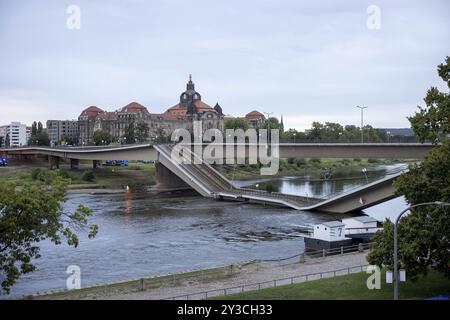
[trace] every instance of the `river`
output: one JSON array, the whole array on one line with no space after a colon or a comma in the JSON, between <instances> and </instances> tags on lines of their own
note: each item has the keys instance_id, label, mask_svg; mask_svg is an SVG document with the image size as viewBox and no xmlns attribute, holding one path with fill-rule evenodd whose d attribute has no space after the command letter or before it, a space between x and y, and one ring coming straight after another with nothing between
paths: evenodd
<instances>
[{"instance_id":1,"label":"river","mask_svg":"<svg viewBox=\"0 0 450 320\"><path fill-rule=\"evenodd\" d=\"M65 288L67 276L66 269L69 265L78 265L81 269L81 280L83 286L140 277L215 266L255 259L265 259L291 256L302 251L304 247L303 239L299 234L299 225L335 220L346 216L337 214L298 211L290 209L250 204L217 201L196 196L165 195L142 191L112 195L70 195L64 207L68 211L74 210L79 204L84 204L93 210L92 222L99 225L99 235L94 239L88 239L83 234L80 238L80 244L77 249L63 244L57 246L47 241L41 243L41 258L35 261L37 268L35 272L23 276L14 286L9 297L16 297L27 294ZM366 179L344 180L313 182L291 177L285 177L264 181L234 181L235 184L261 189L267 183L275 184L280 192L318 197L344 191L366 183ZM406 206L403 198L398 198L365 210L365 213L383 221L387 216L392 218ZM382 174L399 166L378 166L371 171Z\"/></svg>"}]
</instances>

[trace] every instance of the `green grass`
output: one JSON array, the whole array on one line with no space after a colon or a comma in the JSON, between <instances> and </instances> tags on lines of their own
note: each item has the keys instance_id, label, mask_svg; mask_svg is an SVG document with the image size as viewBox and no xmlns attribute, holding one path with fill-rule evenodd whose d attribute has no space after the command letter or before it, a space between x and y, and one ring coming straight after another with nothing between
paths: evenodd
<instances>
[{"instance_id":1,"label":"green grass","mask_svg":"<svg viewBox=\"0 0 450 320\"><path fill-rule=\"evenodd\" d=\"M91 169L81 169L77 170L63 169L59 169L60 175L70 179L72 185L97 184L112 188L121 187L128 185L132 186L139 185L146 185L153 184L155 180L155 164L146 164L138 162L130 162L128 166L124 167L108 166L104 166L95 170ZM26 183L32 182L32 172L34 168L23 166L16 167L7 167L0 171L0 179L16 183L16 185L20 186ZM81 178L85 172L93 172L95 178L91 181L86 181ZM43 168L45 170L49 169Z\"/></svg>"},{"instance_id":2,"label":"green grass","mask_svg":"<svg viewBox=\"0 0 450 320\"><path fill-rule=\"evenodd\" d=\"M363 272L360 273L312 281L298 284L288 285L231 295L217 297L214 299L241 300L265 300L269 299L280 300L336 300L340 299L357 300L390 300L393 296L393 284L385 284L385 273L383 272L381 284L381 289L368 290L366 284L369 274ZM400 299L421 299L423 298L450 294L450 280L435 271L430 271L426 277L420 278L415 282L410 280L404 283L400 283L399 292Z\"/></svg>"},{"instance_id":3,"label":"green grass","mask_svg":"<svg viewBox=\"0 0 450 320\"><path fill-rule=\"evenodd\" d=\"M414 161L409 159L363 159L341 158L326 158L322 159L305 159L304 163L297 165L296 161L289 163L289 159L280 159L279 170L275 176L303 176L308 175L314 178L319 178L324 171L329 168L333 169L334 172L343 175L349 174L353 171L358 170L365 167L369 167L399 163L409 162ZM236 167L236 170L230 169L223 170L222 172L228 179L239 180L249 180L257 178L261 171L255 166L243 165Z\"/></svg>"}]
</instances>

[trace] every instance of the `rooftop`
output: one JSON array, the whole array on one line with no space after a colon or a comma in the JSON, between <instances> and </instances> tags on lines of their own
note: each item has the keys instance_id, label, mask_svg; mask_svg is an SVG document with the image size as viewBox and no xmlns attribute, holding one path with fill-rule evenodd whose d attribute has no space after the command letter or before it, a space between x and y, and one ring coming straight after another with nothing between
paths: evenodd
<instances>
[{"instance_id":1,"label":"rooftop","mask_svg":"<svg viewBox=\"0 0 450 320\"><path fill-rule=\"evenodd\" d=\"M328 221L330 222L325 222L321 223L321 224L331 228L336 227L344 226L344 223L343 223L339 221Z\"/></svg>"},{"instance_id":2,"label":"rooftop","mask_svg":"<svg viewBox=\"0 0 450 320\"><path fill-rule=\"evenodd\" d=\"M358 216L356 217L346 218L349 219L354 219L360 222L364 223L375 222L379 221L374 218L370 216Z\"/></svg>"}]
</instances>

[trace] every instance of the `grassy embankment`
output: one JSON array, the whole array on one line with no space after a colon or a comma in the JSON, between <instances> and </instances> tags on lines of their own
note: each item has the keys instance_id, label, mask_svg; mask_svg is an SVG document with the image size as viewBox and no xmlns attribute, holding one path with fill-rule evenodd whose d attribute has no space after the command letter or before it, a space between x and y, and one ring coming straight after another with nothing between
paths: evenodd
<instances>
[{"instance_id":1,"label":"grassy embankment","mask_svg":"<svg viewBox=\"0 0 450 320\"><path fill-rule=\"evenodd\" d=\"M326 170L331 169L334 175L339 177L348 175L353 171L376 166L415 161L408 159L362 159L356 158L352 159L348 158L328 158L326 159L280 159L279 170L276 176L309 176L313 178L320 178L325 171ZM258 165L243 165L235 167L227 166L222 168L221 171L228 179L239 180L249 180L257 178L261 178Z\"/></svg>"},{"instance_id":2,"label":"grassy embankment","mask_svg":"<svg viewBox=\"0 0 450 320\"><path fill-rule=\"evenodd\" d=\"M271 288L225 296L218 297L215 299L223 299L236 300L241 299L245 300L249 299L258 300L272 299L277 300L299 300L303 299L308 300L314 299L321 300L335 300L339 299L360 300L388 300L392 299L393 293L393 284L385 284L385 271L383 271L381 279L381 289L369 290L366 285L369 274L363 272L354 274L323 279L297 284L287 285ZM450 280L446 278L441 274L435 271L430 271L426 277L420 278L415 282L410 280L404 283L400 283L399 292L400 299L421 299L443 295L448 296L450 293Z\"/></svg>"},{"instance_id":3,"label":"grassy embankment","mask_svg":"<svg viewBox=\"0 0 450 320\"><path fill-rule=\"evenodd\" d=\"M110 188L120 188L127 185L131 186L146 185L153 184L155 180L155 168L154 164L146 164L138 162L130 162L129 166L125 167L105 166L94 170L89 168L82 162L80 164L81 169L73 170L66 168L63 163L61 169L57 169L60 175L66 178L70 178L72 188L77 186L81 188L92 186L98 186ZM19 186L31 181L35 180L37 170L50 170L46 168L32 168L25 166L10 166L12 167L0 168L0 180L13 181Z\"/></svg>"}]
</instances>

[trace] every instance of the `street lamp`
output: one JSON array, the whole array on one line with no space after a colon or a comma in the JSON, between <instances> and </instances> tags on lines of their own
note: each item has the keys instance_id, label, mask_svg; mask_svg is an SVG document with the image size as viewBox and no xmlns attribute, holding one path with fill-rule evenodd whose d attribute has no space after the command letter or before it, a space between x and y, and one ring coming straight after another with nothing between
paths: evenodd
<instances>
[{"instance_id":1,"label":"street lamp","mask_svg":"<svg viewBox=\"0 0 450 320\"><path fill-rule=\"evenodd\" d=\"M294 145L296 142L296 132L293 133L294 139Z\"/></svg>"},{"instance_id":2,"label":"street lamp","mask_svg":"<svg viewBox=\"0 0 450 320\"><path fill-rule=\"evenodd\" d=\"M267 136L267 142L270 143L270 128L269 123L270 125L269 120L271 114L272 116L273 112L263 112L267 117L267 127L266 125L267 129L268 133L267 131L268 138Z\"/></svg>"},{"instance_id":3,"label":"street lamp","mask_svg":"<svg viewBox=\"0 0 450 320\"><path fill-rule=\"evenodd\" d=\"M394 280L394 300L398 300L398 288L399 284L398 263L398 250L397 231L397 227L400 219L402 215L413 208L421 206L431 205L446 206L450 206L450 203L446 202L438 201L434 201L436 202L429 202L416 204L408 207L401 212L396 219L394 226L394 276L393 274Z\"/></svg>"},{"instance_id":4,"label":"street lamp","mask_svg":"<svg viewBox=\"0 0 450 320\"><path fill-rule=\"evenodd\" d=\"M361 143L365 142L364 141L363 134L363 113L364 109L369 108L367 107L355 106L361 110Z\"/></svg>"}]
</instances>

